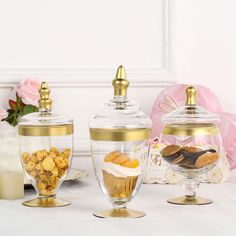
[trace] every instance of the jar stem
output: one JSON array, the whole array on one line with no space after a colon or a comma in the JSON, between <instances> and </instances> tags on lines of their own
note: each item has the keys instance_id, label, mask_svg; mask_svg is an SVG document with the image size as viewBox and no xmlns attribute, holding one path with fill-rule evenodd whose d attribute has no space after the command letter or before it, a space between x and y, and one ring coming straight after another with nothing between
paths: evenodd
<instances>
[{"instance_id":1,"label":"jar stem","mask_svg":"<svg viewBox=\"0 0 236 236\"><path fill-rule=\"evenodd\" d=\"M196 195L196 192L199 186L199 184L200 184L198 179L194 176L187 176L183 181L182 183L182 187L185 191L185 196L189 199L194 199Z\"/></svg>"},{"instance_id":2,"label":"jar stem","mask_svg":"<svg viewBox=\"0 0 236 236\"><path fill-rule=\"evenodd\" d=\"M114 201L114 198L112 202L113 208L115 210L119 210L126 209L128 201L121 200L121 201L118 200Z\"/></svg>"},{"instance_id":3,"label":"jar stem","mask_svg":"<svg viewBox=\"0 0 236 236\"><path fill-rule=\"evenodd\" d=\"M37 198L44 199L49 198L56 197L56 194L48 195L44 195L38 194Z\"/></svg>"}]
</instances>

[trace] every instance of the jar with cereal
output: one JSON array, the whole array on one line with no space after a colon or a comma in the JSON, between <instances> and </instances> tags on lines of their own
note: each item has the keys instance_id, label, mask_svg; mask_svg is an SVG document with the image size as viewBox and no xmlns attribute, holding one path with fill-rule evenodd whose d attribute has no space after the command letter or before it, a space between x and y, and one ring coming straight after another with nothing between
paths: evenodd
<instances>
[{"instance_id":1,"label":"jar with cereal","mask_svg":"<svg viewBox=\"0 0 236 236\"><path fill-rule=\"evenodd\" d=\"M57 190L65 178L71 164L73 149L73 120L65 116L56 114L52 112L52 101L50 98L50 90L48 87L46 82L42 82L40 90L39 112L28 114L20 118L18 129L19 143L20 159L26 176L30 181L35 189L37 194L37 198L23 203L23 205L33 207L51 207L66 206L72 203L56 198Z\"/></svg>"}]
</instances>

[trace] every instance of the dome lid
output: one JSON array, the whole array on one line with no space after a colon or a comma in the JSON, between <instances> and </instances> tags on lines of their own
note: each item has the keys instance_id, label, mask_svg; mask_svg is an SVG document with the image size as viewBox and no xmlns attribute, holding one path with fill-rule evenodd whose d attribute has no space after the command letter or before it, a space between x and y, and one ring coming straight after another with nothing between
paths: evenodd
<instances>
[{"instance_id":1,"label":"dome lid","mask_svg":"<svg viewBox=\"0 0 236 236\"><path fill-rule=\"evenodd\" d=\"M28 136L54 136L69 135L73 133L73 119L70 118L64 115L57 114L52 112L52 101L50 98L50 90L46 82L42 82L39 92L40 94L40 100L38 101L39 107L39 112L30 113L21 117L19 121L18 130L19 135Z\"/></svg>"},{"instance_id":2,"label":"dome lid","mask_svg":"<svg viewBox=\"0 0 236 236\"><path fill-rule=\"evenodd\" d=\"M220 119L218 115L209 112L196 104L196 96L197 92L193 86L189 86L186 90L186 104L183 106L167 114L162 117L162 121L165 125L163 132L165 134L169 134L185 136L194 135L203 135L203 134L207 135L214 134L219 132L217 125L220 121Z\"/></svg>"},{"instance_id":3,"label":"dome lid","mask_svg":"<svg viewBox=\"0 0 236 236\"><path fill-rule=\"evenodd\" d=\"M125 69L122 65L118 67L115 79L111 82L114 88L114 97L110 101L109 100L96 116L89 123L91 139L97 140L110 141L120 141L146 139L144 138L149 137L151 130L151 121L141 110L139 106L136 102L132 101L127 98L127 93L129 82L126 77L126 73Z\"/></svg>"}]
</instances>

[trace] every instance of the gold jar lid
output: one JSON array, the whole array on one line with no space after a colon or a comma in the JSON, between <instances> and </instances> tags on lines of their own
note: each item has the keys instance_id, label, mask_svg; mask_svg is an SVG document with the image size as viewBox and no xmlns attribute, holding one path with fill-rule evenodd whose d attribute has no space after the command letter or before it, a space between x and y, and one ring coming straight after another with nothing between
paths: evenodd
<instances>
[{"instance_id":1,"label":"gold jar lid","mask_svg":"<svg viewBox=\"0 0 236 236\"><path fill-rule=\"evenodd\" d=\"M135 141L146 140L150 138L151 132L151 121L141 110L138 104L127 97L128 88L129 84L124 66L120 65L117 69L115 78L113 79L112 83L114 90L114 94L113 99L109 100L105 105L94 118L94 119L89 122L90 134L91 140L100 141Z\"/></svg>"},{"instance_id":2,"label":"gold jar lid","mask_svg":"<svg viewBox=\"0 0 236 236\"><path fill-rule=\"evenodd\" d=\"M211 113L199 106L197 106L197 97L196 99L197 92L194 86L190 86L186 88L186 100L185 105L170 113L163 116L162 121L165 125L164 129L163 129L162 133L166 135L185 136L208 135L215 135L220 133L218 126L219 120L219 116L213 113Z\"/></svg>"},{"instance_id":3,"label":"gold jar lid","mask_svg":"<svg viewBox=\"0 0 236 236\"><path fill-rule=\"evenodd\" d=\"M42 82L39 90L40 98L38 102L39 106L39 112L31 113L21 117L18 127L18 134L22 136L62 136L69 135L73 134L73 120L63 115L56 114L52 112L52 101L50 97L50 90L46 82Z\"/></svg>"}]
</instances>

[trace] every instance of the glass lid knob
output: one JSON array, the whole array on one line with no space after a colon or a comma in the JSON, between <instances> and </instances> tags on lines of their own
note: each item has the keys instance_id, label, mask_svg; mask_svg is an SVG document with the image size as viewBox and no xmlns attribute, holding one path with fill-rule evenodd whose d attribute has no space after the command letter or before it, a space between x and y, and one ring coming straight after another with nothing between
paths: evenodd
<instances>
[{"instance_id":1,"label":"glass lid knob","mask_svg":"<svg viewBox=\"0 0 236 236\"><path fill-rule=\"evenodd\" d=\"M50 88L49 90L47 83L42 81L41 86L39 90L40 96L39 102L38 100L39 108L41 110L51 110L52 108L52 100L50 98Z\"/></svg>"},{"instance_id":2,"label":"glass lid knob","mask_svg":"<svg viewBox=\"0 0 236 236\"><path fill-rule=\"evenodd\" d=\"M126 77L126 73L125 68L121 65L120 65L117 70L115 79L112 82L112 84L114 88L114 96L121 96L126 97L127 95L127 89L129 85L129 82Z\"/></svg>"}]
</instances>

